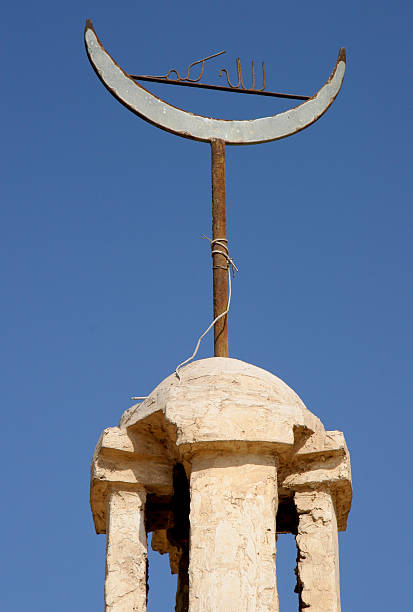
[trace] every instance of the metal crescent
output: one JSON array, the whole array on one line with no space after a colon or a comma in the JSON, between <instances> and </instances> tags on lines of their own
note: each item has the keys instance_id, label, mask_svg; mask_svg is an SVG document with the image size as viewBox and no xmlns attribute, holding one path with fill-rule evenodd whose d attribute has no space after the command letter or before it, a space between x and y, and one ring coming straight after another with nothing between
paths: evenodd
<instances>
[{"instance_id":1,"label":"metal crescent","mask_svg":"<svg viewBox=\"0 0 413 612\"><path fill-rule=\"evenodd\" d=\"M93 68L104 85L122 104L145 120L165 130L180 136L200 141L207 142L218 139L229 145L242 145L263 143L287 137L304 129L319 119L331 105L339 92L344 77L346 61L345 49L341 49L335 66L327 82L313 97L301 104L284 112L272 116L248 120L225 120L206 117L188 112L173 106L154 95L135 81L115 62L102 45L94 30L92 23L88 19L85 30L85 43L88 56Z\"/></svg>"}]
</instances>

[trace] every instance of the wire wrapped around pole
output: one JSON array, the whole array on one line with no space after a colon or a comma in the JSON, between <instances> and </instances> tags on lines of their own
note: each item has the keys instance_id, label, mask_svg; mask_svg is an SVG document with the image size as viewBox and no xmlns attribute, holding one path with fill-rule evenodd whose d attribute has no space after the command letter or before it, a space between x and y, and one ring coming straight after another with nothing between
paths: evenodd
<instances>
[{"instance_id":1,"label":"wire wrapped around pole","mask_svg":"<svg viewBox=\"0 0 413 612\"><path fill-rule=\"evenodd\" d=\"M228 280L228 299L226 309L216 317L199 338L196 344L193 354L187 359L178 365L175 370L175 373L179 380L181 380L179 370L185 365L194 359L199 349L202 340L215 325L217 321L228 314L230 309L232 290L232 278L238 270L238 269L233 260L229 255L229 252L227 244L228 243L227 239L217 238L213 240L203 234L203 237L209 241L211 246L211 255L213 255L216 246L222 249L218 252L223 255L227 262L227 266L224 268L227 270Z\"/></svg>"}]
</instances>

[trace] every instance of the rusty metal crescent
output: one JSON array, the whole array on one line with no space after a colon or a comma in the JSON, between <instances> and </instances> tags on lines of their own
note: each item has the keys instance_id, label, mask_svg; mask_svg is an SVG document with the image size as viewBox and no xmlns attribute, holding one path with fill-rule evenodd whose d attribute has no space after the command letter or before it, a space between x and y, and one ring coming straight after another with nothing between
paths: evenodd
<instances>
[{"instance_id":1,"label":"rusty metal crescent","mask_svg":"<svg viewBox=\"0 0 413 612\"><path fill-rule=\"evenodd\" d=\"M249 120L225 120L206 117L188 112L173 106L151 93L131 78L113 59L102 45L94 30L92 22L87 20L85 30L85 43L88 56L92 66L103 84L120 102L137 115L160 128L180 136L204 142L220 139L229 145L242 145L263 143L287 137L304 129L319 119L332 104L340 90L345 73L346 57L344 48L340 50L336 64L327 82L314 96L302 104L276 115Z\"/></svg>"}]
</instances>

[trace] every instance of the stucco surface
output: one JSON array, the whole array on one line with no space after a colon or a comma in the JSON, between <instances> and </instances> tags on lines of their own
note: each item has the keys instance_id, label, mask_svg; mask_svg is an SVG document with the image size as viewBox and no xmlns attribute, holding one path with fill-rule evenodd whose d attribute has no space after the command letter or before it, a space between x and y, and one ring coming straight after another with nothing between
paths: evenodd
<instances>
[{"instance_id":1,"label":"stucco surface","mask_svg":"<svg viewBox=\"0 0 413 612\"><path fill-rule=\"evenodd\" d=\"M191 525L189 578L190 582L189 612L215 612L221 610L232 612L277 611L278 607L275 560L276 546L277 477L274 456L237 455L205 456L194 457L190 479L191 499L190 521Z\"/></svg>"},{"instance_id":2,"label":"stucco surface","mask_svg":"<svg viewBox=\"0 0 413 612\"><path fill-rule=\"evenodd\" d=\"M144 521L144 509L146 494L144 490L134 490L111 489L108 499L108 524L105 593L105 612L146 612L146 574L147 540Z\"/></svg>"},{"instance_id":3,"label":"stucco surface","mask_svg":"<svg viewBox=\"0 0 413 612\"><path fill-rule=\"evenodd\" d=\"M331 495L328 491L309 491L295 494L295 501L299 518L298 533L296 537L298 550L297 571L300 605L300 610L308 610L312 612L341 612L340 601L339 562L337 527L334 505Z\"/></svg>"}]
</instances>

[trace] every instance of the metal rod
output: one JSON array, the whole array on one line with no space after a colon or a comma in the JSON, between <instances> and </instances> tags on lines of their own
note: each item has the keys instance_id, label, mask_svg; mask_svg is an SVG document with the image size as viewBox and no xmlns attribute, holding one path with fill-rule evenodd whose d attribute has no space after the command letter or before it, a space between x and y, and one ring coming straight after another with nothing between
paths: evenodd
<instances>
[{"instance_id":1,"label":"metal rod","mask_svg":"<svg viewBox=\"0 0 413 612\"><path fill-rule=\"evenodd\" d=\"M211 149L212 189L212 236L213 240L222 239L226 240L226 206L225 183L225 143L221 140L211 140ZM219 253L213 254L213 301L214 319L227 309L228 296L227 261L225 257ZM228 346L228 314L217 321L214 327L214 357L228 357L229 353ZM213 250L222 250L217 246L213 246Z\"/></svg>"},{"instance_id":2,"label":"metal rod","mask_svg":"<svg viewBox=\"0 0 413 612\"><path fill-rule=\"evenodd\" d=\"M233 88L217 85L196 83L177 80L171 80L160 77L155 77L143 75L129 75L132 79L140 81L147 81L159 83L201 88L221 91L268 96L287 99L305 100L309 100L310 96L297 95L266 91L262 91L249 89Z\"/></svg>"}]
</instances>

